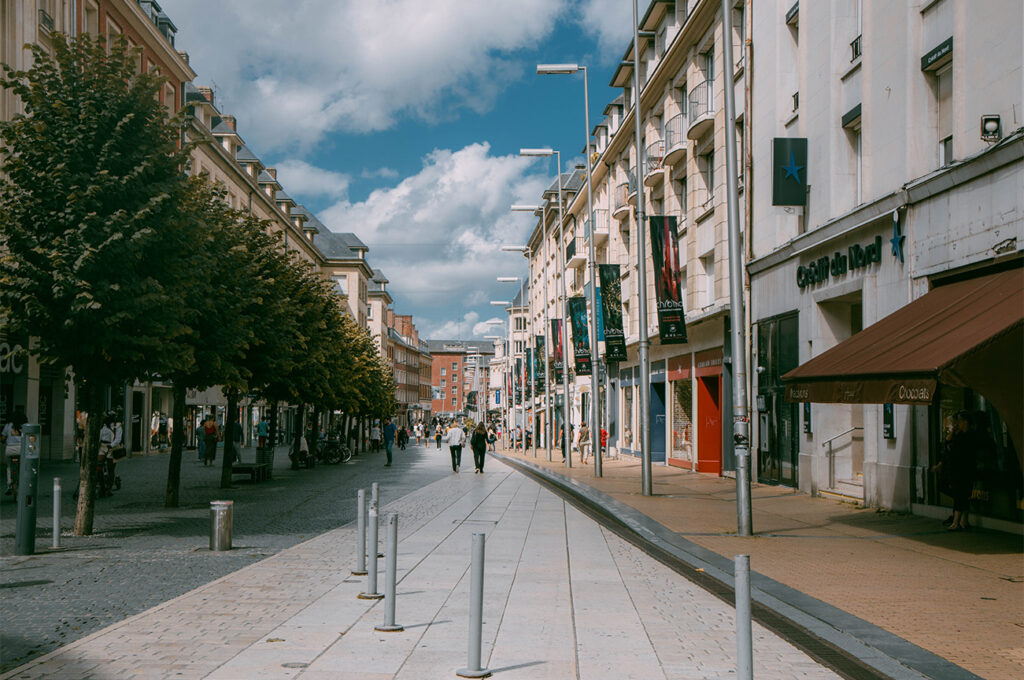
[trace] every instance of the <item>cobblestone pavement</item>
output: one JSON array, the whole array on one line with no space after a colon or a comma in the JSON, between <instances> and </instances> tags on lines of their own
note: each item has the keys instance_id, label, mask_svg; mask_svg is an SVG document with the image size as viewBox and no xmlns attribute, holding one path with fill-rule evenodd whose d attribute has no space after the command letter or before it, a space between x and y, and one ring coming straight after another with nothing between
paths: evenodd
<instances>
[{"instance_id":1,"label":"cobblestone pavement","mask_svg":"<svg viewBox=\"0 0 1024 680\"><path fill-rule=\"evenodd\" d=\"M291 471L284 446L277 449L273 480L253 484L241 477L235 477L235 489L219 490L221 450L215 468L201 466L194 451L183 453L180 507L172 510L163 508L169 454L124 459L117 467L125 485L110 498L98 499L93 536L71 536L75 507L72 494L77 483L78 464L43 462L39 486L36 556L13 556L16 506L12 497L2 497L0 515L0 672L254 563L302 541L350 522L356 514L355 489L380 481L382 504L443 476L446 470L430 463L440 452L413 446L395 453L395 465L384 470L384 453L362 454L347 464ZM234 500L234 551L215 553L209 551L209 501ZM52 478L62 477L62 549L52 551ZM241 459L251 461L255 452L246 449Z\"/></svg>"},{"instance_id":2,"label":"cobblestone pavement","mask_svg":"<svg viewBox=\"0 0 1024 680\"><path fill-rule=\"evenodd\" d=\"M399 513L397 622L406 626L400 633L375 632L384 617L381 602L358 599L366 580L350 576L355 532L351 524L334 529L75 642L4 676L8 678L160 678L360 680L452 678L466 663L471 534L483 531L487 536L482 661L498 678L539 680L720 679L735 673L733 609L607 530L532 479L492 460L485 475L452 474L444 460L424 456L424 467L444 476L387 504L382 511ZM838 677L786 642L754 624L755 675L761 680L824 680Z\"/></svg>"}]
</instances>

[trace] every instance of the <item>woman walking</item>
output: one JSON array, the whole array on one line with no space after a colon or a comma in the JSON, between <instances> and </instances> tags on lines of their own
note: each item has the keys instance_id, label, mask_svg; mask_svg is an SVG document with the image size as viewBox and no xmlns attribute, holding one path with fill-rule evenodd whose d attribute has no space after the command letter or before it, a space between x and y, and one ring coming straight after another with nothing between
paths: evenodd
<instances>
[{"instance_id":1,"label":"woman walking","mask_svg":"<svg viewBox=\"0 0 1024 680\"><path fill-rule=\"evenodd\" d=\"M482 421L476 427L471 438L470 443L473 453L475 468L475 473L479 474L483 473L484 461L486 454L488 439L487 431Z\"/></svg>"},{"instance_id":2,"label":"woman walking","mask_svg":"<svg viewBox=\"0 0 1024 680\"><path fill-rule=\"evenodd\" d=\"M216 456L216 449L220 434L219 429L213 416L211 414L207 419L202 429L203 433L204 451L204 466L212 465Z\"/></svg>"}]
</instances>

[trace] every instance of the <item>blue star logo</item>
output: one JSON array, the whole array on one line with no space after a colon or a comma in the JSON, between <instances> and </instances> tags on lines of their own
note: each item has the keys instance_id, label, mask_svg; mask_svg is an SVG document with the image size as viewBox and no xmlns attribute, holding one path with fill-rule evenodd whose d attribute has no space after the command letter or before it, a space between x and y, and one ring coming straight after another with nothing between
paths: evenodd
<instances>
[{"instance_id":1,"label":"blue star logo","mask_svg":"<svg viewBox=\"0 0 1024 680\"><path fill-rule=\"evenodd\" d=\"M799 183L800 181L799 172L804 166L795 165L795 155L793 151L791 151L790 158L788 165L781 166L785 173L784 179L787 177L791 177Z\"/></svg>"},{"instance_id":2,"label":"blue star logo","mask_svg":"<svg viewBox=\"0 0 1024 680\"><path fill-rule=\"evenodd\" d=\"M893 229L893 236L890 240L892 247L892 255L897 258L901 264L904 263L904 258L903 247L905 240L905 236L902 235L899 222L894 220Z\"/></svg>"}]
</instances>

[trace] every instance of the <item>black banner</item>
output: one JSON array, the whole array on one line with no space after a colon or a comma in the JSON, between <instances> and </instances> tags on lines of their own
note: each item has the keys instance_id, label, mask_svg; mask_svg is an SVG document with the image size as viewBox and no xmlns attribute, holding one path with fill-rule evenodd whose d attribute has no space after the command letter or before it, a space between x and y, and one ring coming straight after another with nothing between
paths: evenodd
<instances>
[{"instance_id":1,"label":"black banner","mask_svg":"<svg viewBox=\"0 0 1024 680\"><path fill-rule=\"evenodd\" d=\"M684 304L682 298L681 274L679 263L678 240L675 216L652 216L649 218L659 325L659 335L662 344L681 344L687 341Z\"/></svg>"},{"instance_id":2,"label":"black banner","mask_svg":"<svg viewBox=\"0 0 1024 680\"><path fill-rule=\"evenodd\" d=\"M619 264L599 264L599 271L606 360L610 362L619 361L625 361L627 357L626 346L622 320L621 285Z\"/></svg>"},{"instance_id":3,"label":"black banner","mask_svg":"<svg viewBox=\"0 0 1024 680\"><path fill-rule=\"evenodd\" d=\"M543 391L547 377L545 370L545 335L537 335L535 338L536 350L534 354L534 367L535 387L538 393Z\"/></svg>"},{"instance_id":4,"label":"black banner","mask_svg":"<svg viewBox=\"0 0 1024 680\"><path fill-rule=\"evenodd\" d=\"M795 206L805 206L807 197L807 166L808 142L807 138L773 138L773 194L772 205Z\"/></svg>"},{"instance_id":5,"label":"black banner","mask_svg":"<svg viewBox=\"0 0 1024 680\"><path fill-rule=\"evenodd\" d=\"M569 297L568 306L572 331L573 349L575 361L575 369L577 374L589 374L591 370L591 356L588 330L587 325L587 314L586 299L582 296Z\"/></svg>"},{"instance_id":6,"label":"black banner","mask_svg":"<svg viewBox=\"0 0 1024 680\"><path fill-rule=\"evenodd\" d=\"M555 318L550 319L552 339L554 378L556 382L561 382L564 368L562 345L563 340L561 330L561 319Z\"/></svg>"},{"instance_id":7,"label":"black banner","mask_svg":"<svg viewBox=\"0 0 1024 680\"><path fill-rule=\"evenodd\" d=\"M523 398L523 365L521 357L515 357L515 374L514 378L515 386L515 404L522 404Z\"/></svg>"}]
</instances>

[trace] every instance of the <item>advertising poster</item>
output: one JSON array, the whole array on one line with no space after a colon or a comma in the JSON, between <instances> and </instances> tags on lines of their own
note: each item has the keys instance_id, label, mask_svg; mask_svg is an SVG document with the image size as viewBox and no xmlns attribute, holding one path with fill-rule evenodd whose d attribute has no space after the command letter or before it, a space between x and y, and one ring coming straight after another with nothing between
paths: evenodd
<instances>
[{"instance_id":1,"label":"advertising poster","mask_svg":"<svg viewBox=\"0 0 1024 680\"><path fill-rule=\"evenodd\" d=\"M561 319L555 318L550 319L552 340L554 376L555 382L561 382L563 374L564 366L563 359L564 355L562 349Z\"/></svg>"},{"instance_id":2,"label":"advertising poster","mask_svg":"<svg viewBox=\"0 0 1024 680\"><path fill-rule=\"evenodd\" d=\"M536 349L534 355L535 367L534 365L535 387L538 393L544 392L545 382L547 376L545 372L545 335L537 335L535 338Z\"/></svg>"},{"instance_id":3,"label":"advertising poster","mask_svg":"<svg viewBox=\"0 0 1024 680\"><path fill-rule=\"evenodd\" d=\"M523 366L522 359L516 356L515 363L515 368L514 379L516 388L515 391L515 404L522 404L523 394Z\"/></svg>"},{"instance_id":4,"label":"advertising poster","mask_svg":"<svg viewBox=\"0 0 1024 680\"><path fill-rule=\"evenodd\" d=\"M601 286L601 302L605 341L606 359L609 362L623 361L627 359L626 347L622 319L621 286L619 264L600 264L599 269L599 275Z\"/></svg>"},{"instance_id":5,"label":"advertising poster","mask_svg":"<svg viewBox=\"0 0 1024 680\"><path fill-rule=\"evenodd\" d=\"M591 358L589 336L587 325L587 316L586 299L581 296L569 297L568 304L572 332L573 352L575 360L575 369L578 374L589 374L591 370Z\"/></svg>"},{"instance_id":6,"label":"advertising poster","mask_svg":"<svg viewBox=\"0 0 1024 680\"><path fill-rule=\"evenodd\" d=\"M675 216L651 216L649 220L658 314L660 340L662 344L681 344L687 341L683 304L676 221Z\"/></svg>"}]
</instances>

